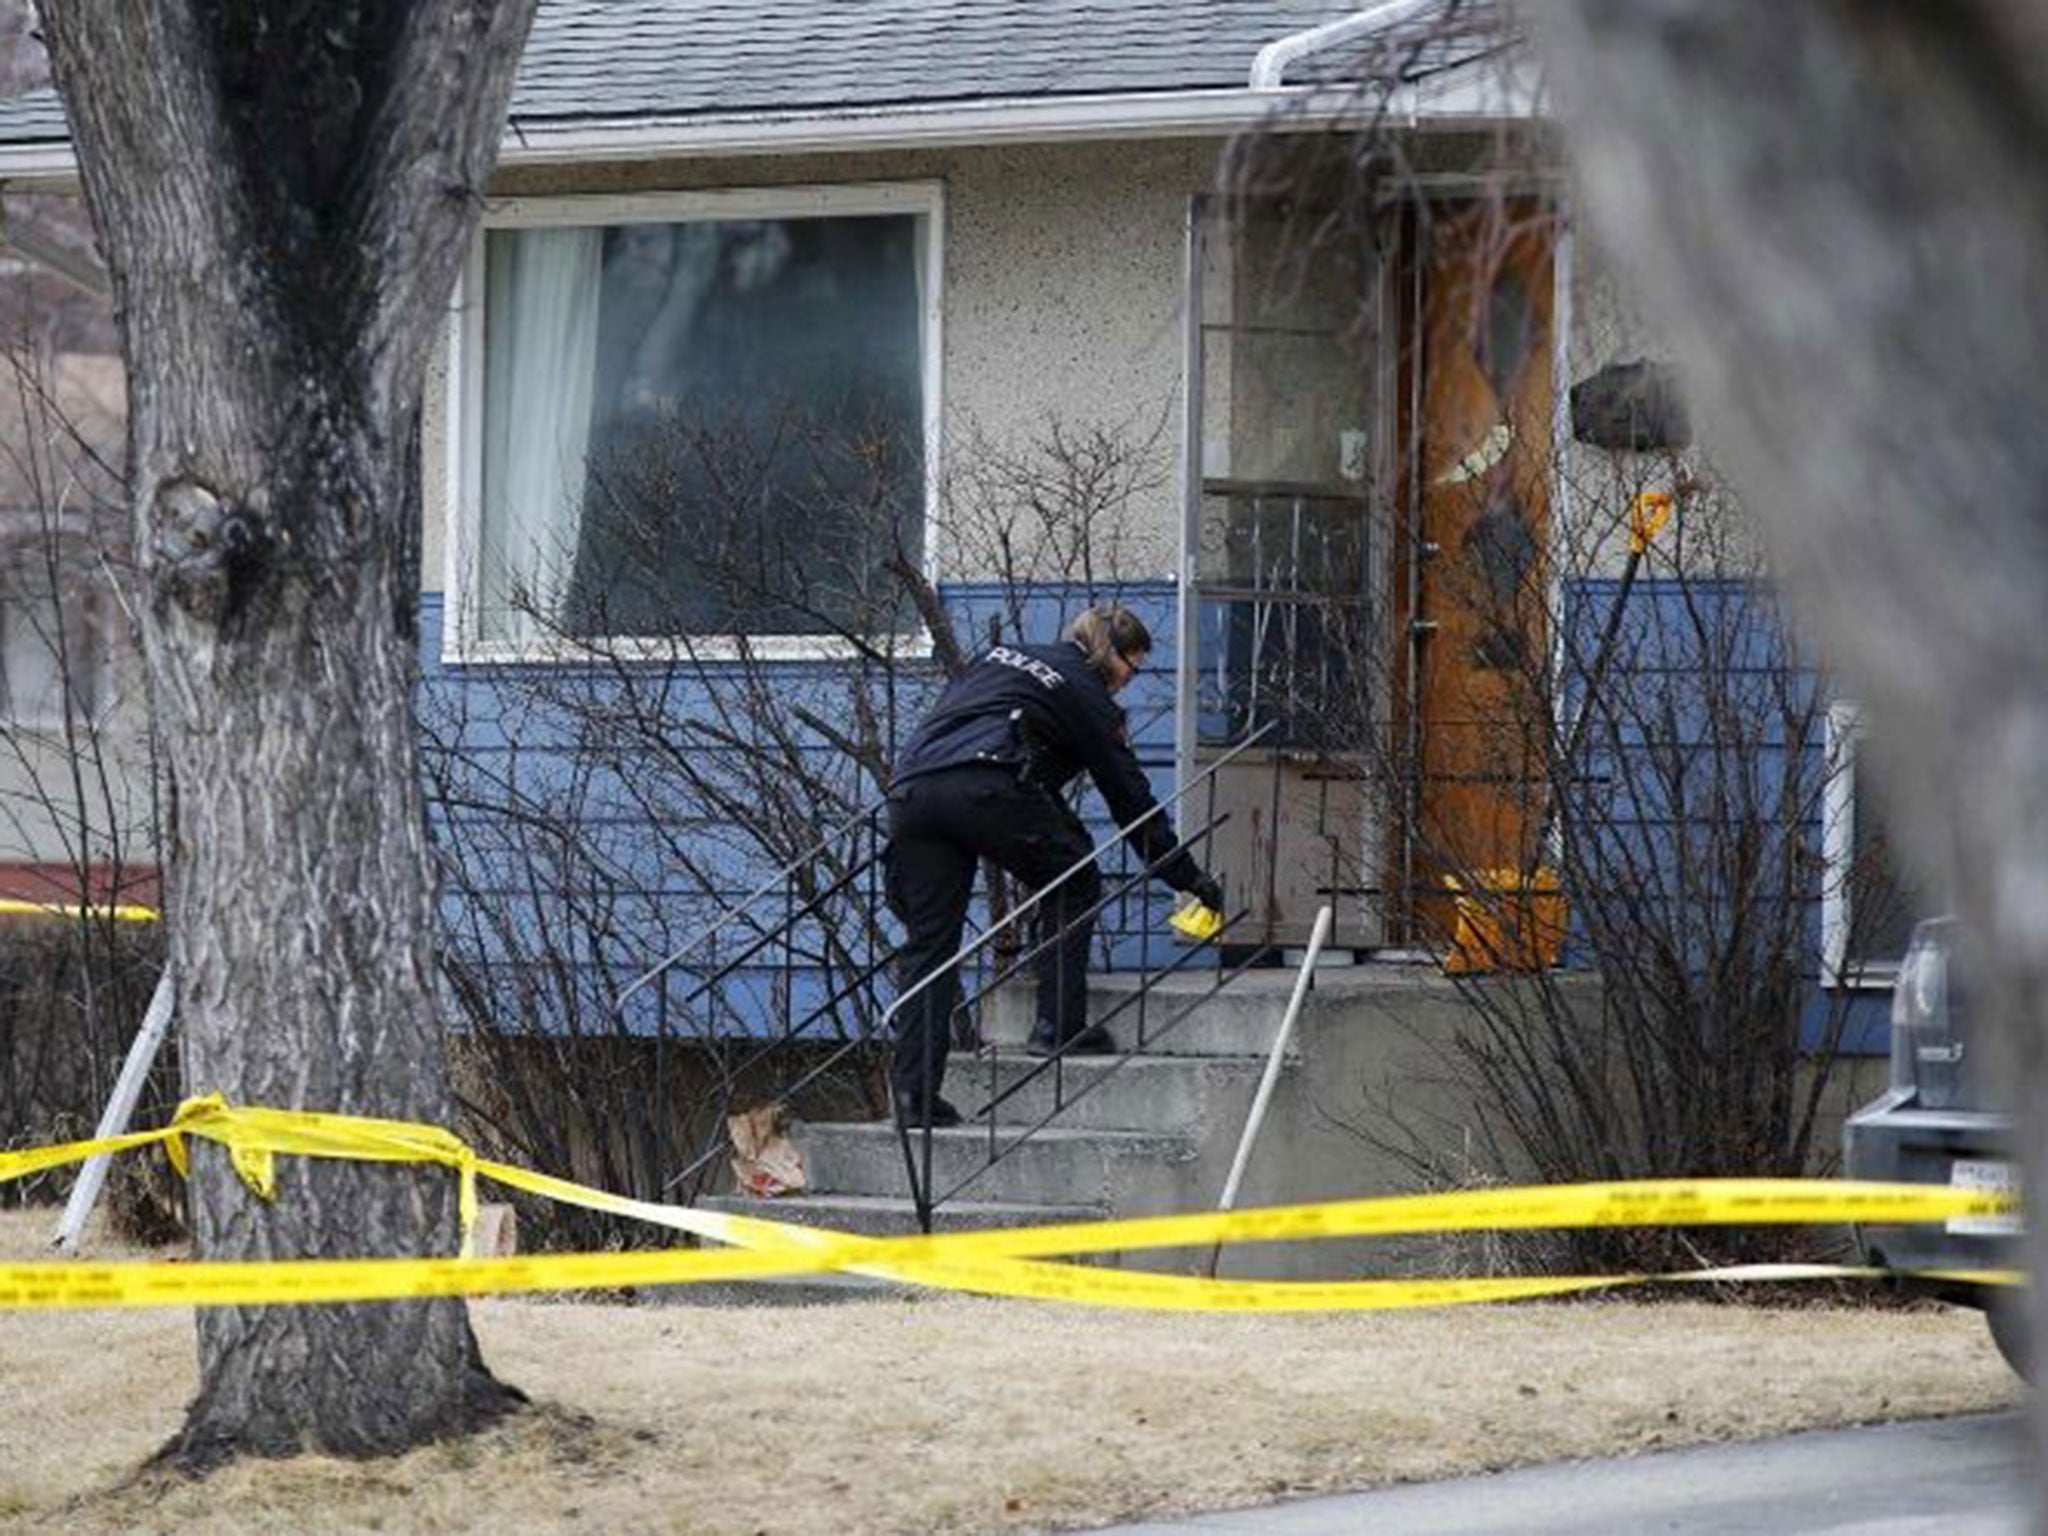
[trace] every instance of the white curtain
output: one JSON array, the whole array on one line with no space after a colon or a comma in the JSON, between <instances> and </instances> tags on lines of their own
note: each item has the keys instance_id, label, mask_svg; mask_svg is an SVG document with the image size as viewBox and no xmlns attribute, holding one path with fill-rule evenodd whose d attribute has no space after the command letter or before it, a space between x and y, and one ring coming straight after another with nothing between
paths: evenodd
<instances>
[{"instance_id":1,"label":"white curtain","mask_svg":"<svg viewBox=\"0 0 2048 1536\"><path fill-rule=\"evenodd\" d=\"M530 641L547 633L546 617L557 614L575 564L595 383L603 231L596 228L496 230L487 237L481 637L488 640Z\"/></svg>"}]
</instances>

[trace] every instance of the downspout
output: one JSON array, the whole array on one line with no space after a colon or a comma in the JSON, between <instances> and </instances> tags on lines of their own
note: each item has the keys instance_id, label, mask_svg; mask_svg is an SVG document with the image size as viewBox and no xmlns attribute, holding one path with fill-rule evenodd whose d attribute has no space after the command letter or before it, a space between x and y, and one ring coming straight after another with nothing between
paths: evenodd
<instances>
[{"instance_id":1,"label":"downspout","mask_svg":"<svg viewBox=\"0 0 2048 1536\"><path fill-rule=\"evenodd\" d=\"M102 298L110 297L112 287L105 271L91 261L66 250L33 229L15 221L6 207L4 189L0 189L0 247L15 253L30 263L45 269L91 295Z\"/></svg>"},{"instance_id":2,"label":"downspout","mask_svg":"<svg viewBox=\"0 0 2048 1536\"><path fill-rule=\"evenodd\" d=\"M1385 27L1397 25L1422 12L1440 7L1443 0L1385 0L1380 4L1335 21L1285 36L1261 48L1250 69L1249 88L1256 92L1274 92L1283 89L1283 77L1288 66L1300 59Z\"/></svg>"}]
</instances>

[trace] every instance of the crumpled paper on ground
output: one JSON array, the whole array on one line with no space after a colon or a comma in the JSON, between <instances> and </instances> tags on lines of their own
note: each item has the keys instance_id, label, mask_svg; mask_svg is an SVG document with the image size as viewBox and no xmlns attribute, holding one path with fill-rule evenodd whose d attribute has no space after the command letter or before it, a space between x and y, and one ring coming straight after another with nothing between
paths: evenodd
<instances>
[{"instance_id":1,"label":"crumpled paper on ground","mask_svg":"<svg viewBox=\"0 0 2048 1536\"><path fill-rule=\"evenodd\" d=\"M786 1135L786 1105L773 1102L731 1115L727 1121L733 1149L732 1162L737 1189L758 1198L800 1193L808 1187L803 1155Z\"/></svg>"}]
</instances>

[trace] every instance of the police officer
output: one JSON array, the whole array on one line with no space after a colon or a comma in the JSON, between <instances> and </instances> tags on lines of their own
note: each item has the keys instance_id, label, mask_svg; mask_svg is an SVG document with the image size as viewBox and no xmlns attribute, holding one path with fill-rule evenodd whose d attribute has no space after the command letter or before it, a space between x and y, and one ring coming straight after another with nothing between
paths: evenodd
<instances>
[{"instance_id":1,"label":"police officer","mask_svg":"<svg viewBox=\"0 0 2048 1536\"><path fill-rule=\"evenodd\" d=\"M888 901L908 935L898 961L904 991L951 960L958 949L977 862L984 857L1039 891L1078 864L1079 870L1046 893L1036 909L1040 941L1061 934L1037 955L1037 1019L1028 1047L1034 1054L1113 1051L1107 1031L1085 1025L1087 954L1103 880L1089 854L1092 843L1061 792L1085 768L1120 826L1129 826L1157 806L1128 741L1123 711L1111 700L1142 669L1152 642L1144 623L1121 606L1103 606L1079 614L1057 646L994 645L948 686L901 756L889 798ZM910 1124L956 1125L960 1113L940 1095L960 983L951 969L900 1010L892 1076L898 1112ZM1163 810L1139 826L1132 837L1161 880L1217 909L1222 891L1178 842Z\"/></svg>"}]
</instances>

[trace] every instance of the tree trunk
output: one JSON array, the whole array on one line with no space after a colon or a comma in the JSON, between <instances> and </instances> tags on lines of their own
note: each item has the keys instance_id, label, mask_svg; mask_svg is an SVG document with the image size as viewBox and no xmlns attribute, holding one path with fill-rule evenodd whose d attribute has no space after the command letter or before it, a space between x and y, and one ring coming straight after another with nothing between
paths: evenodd
<instances>
[{"instance_id":1,"label":"tree trunk","mask_svg":"<svg viewBox=\"0 0 2048 1536\"><path fill-rule=\"evenodd\" d=\"M1981 1081L2009 1083L2014 1104L2041 1103L2048 1072L2048 673L2040 654L2048 597L2048 442L2039 407L2048 315L2048 6L2037 0L1845 4L1838 0L1548 0L1525 7L1565 114L1587 203L1608 243L1683 353L1715 450L1773 534L1774 552L1842 674L1878 720L1877 752L1893 779L1900 841L1965 916L2009 1071ZM2022 1115L2028 1188L2048 1190L2048 1120ZM2048 1221L2029 1222L2032 1270L2048 1274ZM2035 1285L2033 1339L2048 1339L2048 1287ZM2048 1453L2048 1396L2034 1396L2035 1447Z\"/></svg>"},{"instance_id":2,"label":"tree trunk","mask_svg":"<svg viewBox=\"0 0 2048 1536\"><path fill-rule=\"evenodd\" d=\"M143 636L176 801L167 895L188 1084L242 1102L444 1122L449 1109L433 976L433 897L410 706L417 665L417 436L425 357L480 208L533 0L386 0L333 8L282 0L45 0L45 29L119 309L129 384L129 468L137 553L149 598ZM201 1310L201 1389L173 1452L199 1464L241 1452L382 1454L489 1420L514 1397L483 1368L460 1301ZM274 1204L245 1190L215 1148L195 1158L192 1201L197 1252L208 1260L451 1252L456 1192L447 1172L285 1158Z\"/></svg>"}]
</instances>

